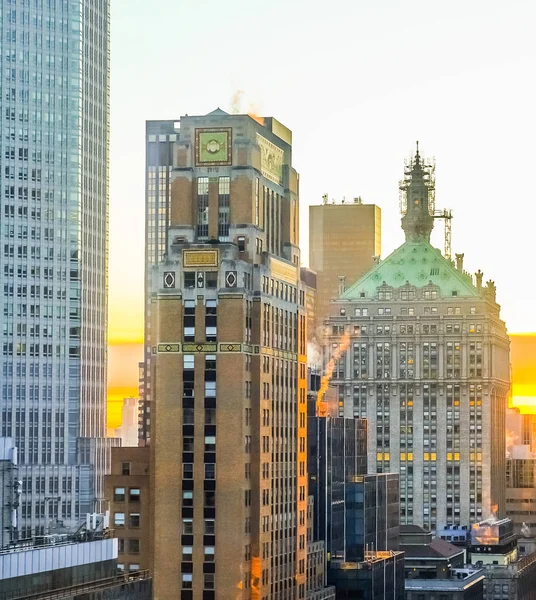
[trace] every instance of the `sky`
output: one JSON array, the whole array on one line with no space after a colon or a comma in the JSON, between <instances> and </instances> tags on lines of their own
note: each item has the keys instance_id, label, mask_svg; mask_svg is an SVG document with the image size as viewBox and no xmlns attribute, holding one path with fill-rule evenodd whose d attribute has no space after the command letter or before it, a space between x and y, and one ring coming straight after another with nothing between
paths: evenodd
<instances>
[{"instance_id":1,"label":"sky","mask_svg":"<svg viewBox=\"0 0 536 600\"><path fill-rule=\"evenodd\" d=\"M300 1L210 0L113 0L111 12L111 116L109 338L118 366L123 348L126 360L141 360L143 331L144 192L144 135L146 119L176 119L185 114L205 114L218 107L231 111L233 97L240 89L242 111L275 117L293 131L293 162L300 175L302 262L308 264L307 206L320 203L323 194L338 200L357 196L382 208L384 258L403 241L398 204L398 180L402 177L404 163L418 139L422 154L436 159L436 206L453 210L452 253L465 252L465 268L495 281L503 316L511 333L536 333L536 278L530 261L534 255L534 226L536 214L536 189L532 177L536 164L536 45L533 38L536 4L533 0L452 0L448 2L377 0ZM117 389L136 387L137 364L128 367L128 386L110 373ZM437 225L432 242L443 248L442 222Z\"/></svg>"}]
</instances>

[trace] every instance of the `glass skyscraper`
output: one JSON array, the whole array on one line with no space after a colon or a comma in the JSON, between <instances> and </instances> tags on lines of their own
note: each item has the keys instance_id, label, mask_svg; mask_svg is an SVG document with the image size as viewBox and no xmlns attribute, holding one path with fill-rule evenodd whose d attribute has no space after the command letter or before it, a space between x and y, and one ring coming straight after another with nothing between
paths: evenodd
<instances>
[{"instance_id":1,"label":"glass skyscraper","mask_svg":"<svg viewBox=\"0 0 536 600\"><path fill-rule=\"evenodd\" d=\"M145 445L150 442L151 392L150 371L152 339L151 332L151 312L152 270L164 257L167 251L167 238L170 221L170 206L173 159L180 128L180 119L172 121L146 121L146 192L145 237L145 340L143 376L140 387L143 400L140 405L139 424L139 436L140 444Z\"/></svg>"},{"instance_id":2,"label":"glass skyscraper","mask_svg":"<svg viewBox=\"0 0 536 600\"><path fill-rule=\"evenodd\" d=\"M2 331L0 436L13 436L19 449L19 474L22 484L20 522L23 536L46 531L58 521L70 526L98 507L102 496L102 477L111 441L105 439L106 413L106 350L109 110L109 0L0 0L2 66L0 83L1 113L1 225Z\"/></svg>"}]
</instances>

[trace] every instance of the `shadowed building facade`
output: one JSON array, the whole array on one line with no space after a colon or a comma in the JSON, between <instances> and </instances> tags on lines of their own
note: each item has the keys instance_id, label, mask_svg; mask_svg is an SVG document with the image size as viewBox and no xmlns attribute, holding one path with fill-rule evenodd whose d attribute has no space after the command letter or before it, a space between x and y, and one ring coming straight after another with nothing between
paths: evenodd
<instances>
[{"instance_id":1,"label":"shadowed building facade","mask_svg":"<svg viewBox=\"0 0 536 600\"><path fill-rule=\"evenodd\" d=\"M352 337L349 349L336 366L333 384L338 390L341 416L367 418L369 423L368 458L369 469L379 472L400 472L401 524L416 524L431 529L450 524L470 524L491 513L494 504L502 515L505 509L505 415L509 385L509 339L496 302L494 282L488 281L484 287L480 271L474 278L463 270L463 255L456 255L456 266L429 243L434 221L428 198L433 185L429 171L418 152L406 171L401 187L406 204L402 221L406 242L347 289L333 305L329 326L329 349L338 344L344 331Z\"/></svg>"},{"instance_id":2,"label":"shadowed building facade","mask_svg":"<svg viewBox=\"0 0 536 600\"><path fill-rule=\"evenodd\" d=\"M152 270L165 256L167 251L168 230L170 222L171 182L175 148L179 133L180 120L146 121L145 222L145 276L144 297L145 301L144 338L144 361L140 365L140 374L139 387L140 393L139 422L139 445L144 446L150 444L151 374L150 366L152 341L151 336L151 314Z\"/></svg>"},{"instance_id":3,"label":"shadowed building facade","mask_svg":"<svg viewBox=\"0 0 536 600\"><path fill-rule=\"evenodd\" d=\"M305 599L307 486L306 449L306 297L300 281L298 175L292 167L291 132L271 117L260 122L246 115L229 115L219 109L203 117L182 117L173 156L170 210L166 257L153 271L151 306L151 486L155 493L152 508L154 599Z\"/></svg>"}]
</instances>

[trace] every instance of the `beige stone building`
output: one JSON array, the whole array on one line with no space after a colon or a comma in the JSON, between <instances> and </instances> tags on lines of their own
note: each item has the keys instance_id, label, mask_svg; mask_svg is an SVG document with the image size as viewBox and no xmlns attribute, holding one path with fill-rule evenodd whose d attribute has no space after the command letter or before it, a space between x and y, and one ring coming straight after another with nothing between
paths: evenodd
<instances>
[{"instance_id":1,"label":"beige stone building","mask_svg":"<svg viewBox=\"0 0 536 600\"><path fill-rule=\"evenodd\" d=\"M306 438L306 297L300 281L298 175L292 167L292 133L272 117L260 121L246 115L229 115L219 109L203 117L183 117L174 150L171 177L170 225L166 258L154 270L151 303L151 464L154 600L177 599L216 600L251 599L266 600L306 598L306 532L307 491Z\"/></svg>"},{"instance_id":2,"label":"beige stone building","mask_svg":"<svg viewBox=\"0 0 536 600\"><path fill-rule=\"evenodd\" d=\"M317 273L316 298L316 327L322 327L323 321L329 315L330 301L338 296L341 276L349 283L354 282L371 269L381 252L381 209L373 204L362 204L361 199L357 198L351 202L339 203L326 203L309 207L309 266ZM317 337L321 337L321 332L314 332Z\"/></svg>"},{"instance_id":3,"label":"beige stone building","mask_svg":"<svg viewBox=\"0 0 536 600\"><path fill-rule=\"evenodd\" d=\"M509 340L496 298L494 282L482 283L482 272L472 276L463 270L463 255L457 255L456 265L429 244L434 217L428 200L433 184L429 171L417 153L407 170L401 188L407 205L401 223L407 237L405 243L350 286L333 305L329 325L328 353L340 343L342 333L347 332L350 337L349 349L335 367L333 383L338 390L341 415L367 418L369 424L368 457L369 470L400 473L401 523L417 525L434 530L449 524L469 525L495 513L505 515L505 417L509 387Z\"/></svg>"}]
</instances>

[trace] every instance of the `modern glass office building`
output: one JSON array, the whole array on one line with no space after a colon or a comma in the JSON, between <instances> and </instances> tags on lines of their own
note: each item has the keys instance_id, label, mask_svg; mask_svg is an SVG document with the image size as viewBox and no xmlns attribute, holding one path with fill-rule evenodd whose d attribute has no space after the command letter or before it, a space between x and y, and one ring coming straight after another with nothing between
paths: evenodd
<instances>
[{"instance_id":1,"label":"modern glass office building","mask_svg":"<svg viewBox=\"0 0 536 600\"><path fill-rule=\"evenodd\" d=\"M0 0L1 64L0 92L1 96L0 255L2 334L0 435L14 437L19 453L19 473L22 481L21 524L23 537L48 528L57 520L71 525L87 512L96 509L102 494L102 473L106 466L109 441L105 441L106 405L106 335L109 124L109 0Z\"/></svg>"}]
</instances>

